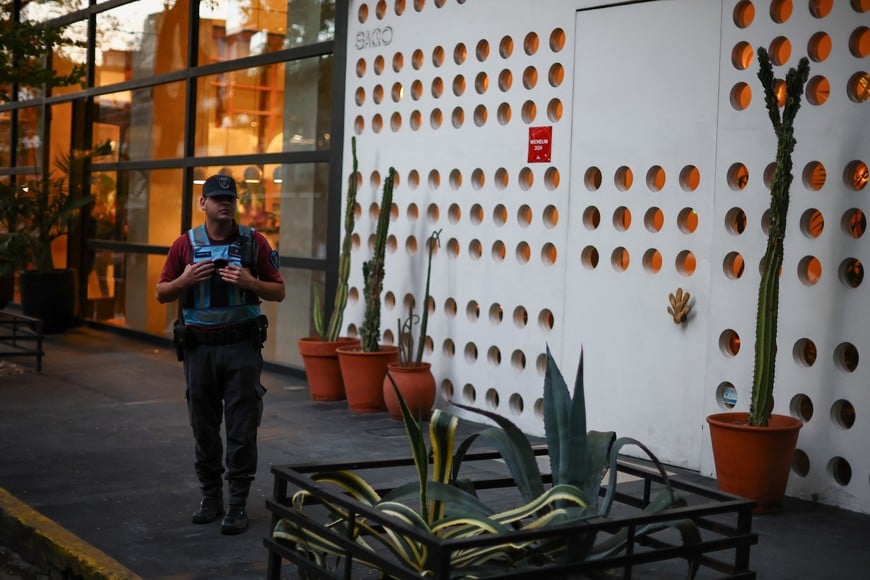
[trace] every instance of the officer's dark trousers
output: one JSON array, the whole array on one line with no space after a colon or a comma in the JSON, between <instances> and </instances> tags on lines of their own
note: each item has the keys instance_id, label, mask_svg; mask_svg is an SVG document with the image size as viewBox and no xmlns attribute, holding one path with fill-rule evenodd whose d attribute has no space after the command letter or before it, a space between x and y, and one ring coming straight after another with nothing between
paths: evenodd
<instances>
[{"instance_id":1,"label":"officer's dark trousers","mask_svg":"<svg viewBox=\"0 0 870 580\"><path fill-rule=\"evenodd\" d=\"M195 453L195 468L204 496L221 497L224 469L221 431L222 415L226 422L226 478L229 484L229 505L242 505L246 503L251 482L255 476L257 464L257 430L262 414L262 397L265 392L260 383L262 357L260 349L250 340L225 345L194 345L185 349L184 368L187 386L186 395L190 420L196 444Z\"/></svg>"}]
</instances>

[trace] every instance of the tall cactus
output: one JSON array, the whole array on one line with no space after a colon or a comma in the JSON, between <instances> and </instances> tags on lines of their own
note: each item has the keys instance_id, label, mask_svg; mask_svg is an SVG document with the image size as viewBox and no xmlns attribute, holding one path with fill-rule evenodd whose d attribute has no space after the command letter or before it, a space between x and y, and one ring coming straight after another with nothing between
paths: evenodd
<instances>
[{"instance_id":1,"label":"tall cactus","mask_svg":"<svg viewBox=\"0 0 870 580\"><path fill-rule=\"evenodd\" d=\"M315 293L314 300L314 318L315 330L322 340L332 342L336 341L339 337L348 295L348 281L351 263L352 237L354 226L354 210L356 202L358 177L358 162L356 150L356 138L352 136L351 143L353 170L349 179L344 219L344 236L339 261L338 278L333 309L326 330L323 326L322 307L319 293Z\"/></svg>"},{"instance_id":2,"label":"tall cactus","mask_svg":"<svg viewBox=\"0 0 870 580\"><path fill-rule=\"evenodd\" d=\"M377 224L374 251L372 258L363 264L365 315L360 331L362 350L366 352L375 352L379 351L381 307L381 295L383 287L385 250L393 195L393 186L396 170L391 167L388 175L384 182L383 191Z\"/></svg>"},{"instance_id":3,"label":"tall cactus","mask_svg":"<svg viewBox=\"0 0 870 580\"><path fill-rule=\"evenodd\" d=\"M789 190L793 179L792 168L792 155L796 142L793 123L797 111L800 107L801 94L809 75L809 64L807 58L800 59L798 67L788 70L785 81L785 103L780 113L775 91L776 83L767 51L763 48L758 48L759 69L758 76L764 90L765 102L777 139L776 167L771 185L770 215L770 226L759 289L756 328L754 371L749 420L751 426L767 426L773 407L773 395L779 298L779 277L783 259L783 245L789 201Z\"/></svg>"}]
</instances>

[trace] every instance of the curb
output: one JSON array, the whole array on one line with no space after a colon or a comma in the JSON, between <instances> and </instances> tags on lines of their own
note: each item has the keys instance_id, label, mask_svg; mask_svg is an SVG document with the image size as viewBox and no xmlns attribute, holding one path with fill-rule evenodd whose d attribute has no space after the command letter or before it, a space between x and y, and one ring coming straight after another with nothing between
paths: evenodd
<instances>
[{"instance_id":1,"label":"curb","mask_svg":"<svg viewBox=\"0 0 870 580\"><path fill-rule=\"evenodd\" d=\"M64 578L75 578L91 580L118 580L122 579L141 580L139 576L118 562L8 493L4 488L0 487L0 542L19 554L26 560L40 568L60 572Z\"/></svg>"}]
</instances>

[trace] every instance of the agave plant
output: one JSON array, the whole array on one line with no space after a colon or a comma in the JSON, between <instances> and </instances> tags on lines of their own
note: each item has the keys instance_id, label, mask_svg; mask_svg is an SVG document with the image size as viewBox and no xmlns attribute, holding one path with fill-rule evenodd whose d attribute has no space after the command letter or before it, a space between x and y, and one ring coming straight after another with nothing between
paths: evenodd
<instances>
[{"instance_id":1,"label":"agave plant","mask_svg":"<svg viewBox=\"0 0 870 580\"><path fill-rule=\"evenodd\" d=\"M626 444L636 444L653 459L667 485L644 511L655 512L686 504L672 489L663 467L644 446L630 438L617 439L613 432L587 432L583 388L583 363L582 356L572 396L548 348L544 393L545 427L553 482L546 485L530 441L512 422L493 413L458 405L466 410L486 416L498 425L469 436L454 450L458 417L436 408L429 423L429 447L423 435L422 424L415 419L397 390L418 480L397 487L382 496L360 476L350 471L319 472L310 476L320 486L331 486L406 526L441 539L461 539L500 534L504 541L452 552L450 568L463 577L486 576L531 568L556 561L579 562L603 558L619 552L627 545L627 530L618 532L597 543L594 532L574 534L569 548L564 539L519 537L517 531L540 530L607 516L615 498L617 453ZM301 526L286 518L279 521L273 531L273 538L285 541L323 568L339 567L345 551L333 538L350 537L367 550L386 549L421 576L430 575L439 566L425 544L386 525L379 525L334 504L322 501L330 515L326 527ZM481 438L489 442L502 456L522 497L523 504L498 512L475 495L472 482L459 478L462 461L474 442ZM682 520L668 524L679 529L685 544L700 543L700 533L692 521ZM303 489L292 497L292 508L306 517L306 507L316 499L313 492ZM634 529L635 539L661 530L665 524L652 524ZM599 497L602 481L609 470L610 474L606 495ZM355 555L358 563L377 568L377 564ZM698 562L690 562L689 576L694 576Z\"/></svg>"}]
</instances>

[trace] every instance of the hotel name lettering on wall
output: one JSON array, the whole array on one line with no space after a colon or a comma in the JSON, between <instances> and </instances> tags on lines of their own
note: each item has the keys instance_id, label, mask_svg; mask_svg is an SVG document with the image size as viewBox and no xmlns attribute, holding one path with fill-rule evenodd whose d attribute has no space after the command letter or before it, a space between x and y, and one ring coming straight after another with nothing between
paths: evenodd
<instances>
[{"instance_id":1,"label":"hotel name lettering on wall","mask_svg":"<svg viewBox=\"0 0 870 580\"><path fill-rule=\"evenodd\" d=\"M391 26L380 28L376 28L364 31L357 32L355 39L355 49L361 50L390 45L393 39L393 30Z\"/></svg>"}]
</instances>

